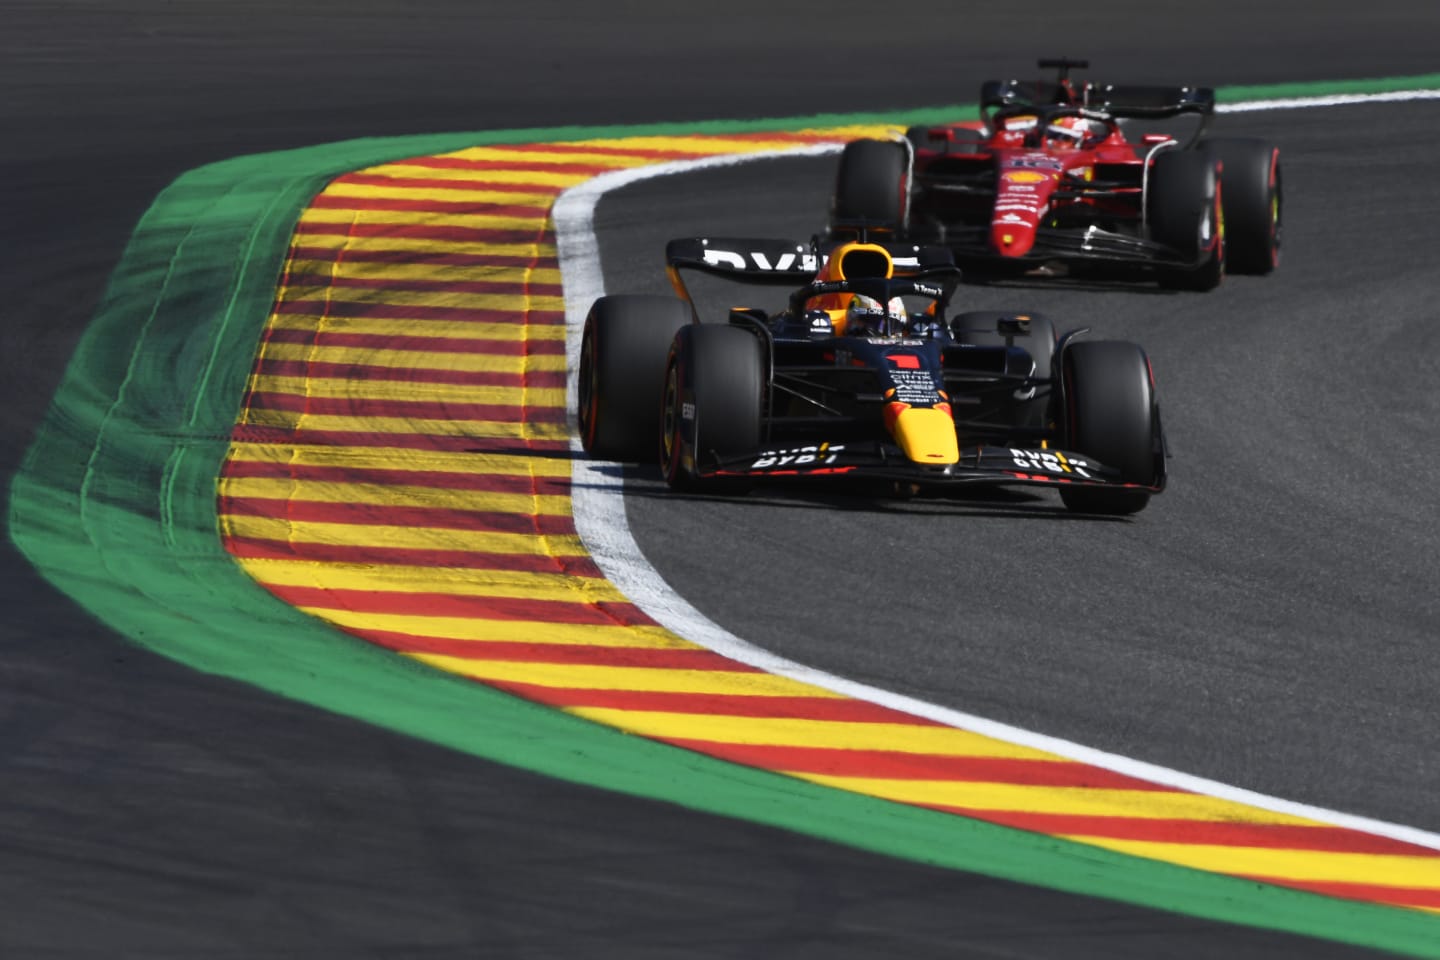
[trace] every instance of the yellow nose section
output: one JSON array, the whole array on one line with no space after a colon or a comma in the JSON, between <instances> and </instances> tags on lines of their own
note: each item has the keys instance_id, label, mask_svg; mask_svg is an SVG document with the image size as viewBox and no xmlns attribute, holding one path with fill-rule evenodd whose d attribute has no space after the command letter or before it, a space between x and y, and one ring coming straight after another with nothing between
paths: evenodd
<instances>
[{"instance_id":1,"label":"yellow nose section","mask_svg":"<svg viewBox=\"0 0 1440 960\"><path fill-rule=\"evenodd\" d=\"M895 440L907 457L914 462L929 465L944 465L958 462L959 454L954 422L951 414L944 408L929 407L925 408L907 408L900 410L893 423L892 432Z\"/></svg>"}]
</instances>

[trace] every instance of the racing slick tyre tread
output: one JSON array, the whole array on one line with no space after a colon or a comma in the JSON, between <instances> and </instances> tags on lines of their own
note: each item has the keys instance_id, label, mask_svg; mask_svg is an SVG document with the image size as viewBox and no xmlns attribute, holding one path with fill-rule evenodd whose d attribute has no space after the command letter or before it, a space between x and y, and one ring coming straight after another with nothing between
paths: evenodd
<instances>
[{"instance_id":1,"label":"racing slick tyre tread","mask_svg":"<svg viewBox=\"0 0 1440 960\"><path fill-rule=\"evenodd\" d=\"M1194 267L1161 267L1157 272L1160 285L1170 289L1208 291L1219 285L1224 277L1226 251L1218 160L1202 150L1167 151L1156 157L1150 176L1149 191L1146 200L1148 225L1152 239L1173 248L1189 261L1199 263Z\"/></svg>"},{"instance_id":2,"label":"racing slick tyre tread","mask_svg":"<svg viewBox=\"0 0 1440 960\"><path fill-rule=\"evenodd\" d=\"M1282 218L1282 183L1278 148L1267 141L1251 138L1218 138L1202 142L1199 149L1223 163L1221 176L1227 263L1227 271L1238 274L1266 275L1279 265Z\"/></svg>"},{"instance_id":3,"label":"racing slick tyre tread","mask_svg":"<svg viewBox=\"0 0 1440 960\"><path fill-rule=\"evenodd\" d=\"M1013 344L1029 353L1034 363L1034 377L1051 378L1057 338L1053 322L1043 314L1031 311L968 311L953 315L950 322L952 336L957 344L993 347L1005 345L1006 337L996 328L1000 319L1027 315L1030 319L1029 333L1014 336ZM1048 426L1051 390L1039 388L1031 398L1017 401L1012 427L1044 429Z\"/></svg>"},{"instance_id":4,"label":"racing slick tyre tread","mask_svg":"<svg viewBox=\"0 0 1440 960\"><path fill-rule=\"evenodd\" d=\"M698 476L697 465L756 451L761 446L765 371L763 348L758 337L742 328L725 325L691 324L676 332L665 366L665 384L660 427L661 468L671 489L695 492L742 492L749 485L742 480ZM688 403L690 416L684 414Z\"/></svg>"},{"instance_id":5,"label":"racing slick tyre tread","mask_svg":"<svg viewBox=\"0 0 1440 960\"><path fill-rule=\"evenodd\" d=\"M853 141L845 146L838 166L831 208L831 230L847 231L849 227L840 225L845 221L863 220L870 226L903 234L908 227L909 207L909 147L899 141L866 139Z\"/></svg>"},{"instance_id":6,"label":"racing slick tyre tread","mask_svg":"<svg viewBox=\"0 0 1440 960\"><path fill-rule=\"evenodd\" d=\"M657 459L655 442L660 422L659 404L669 346L677 331L693 322L690 306L671 296L617 295L598 298L585 321L579 365L577 414L582 445L592 457L614 461L652 463Z\"/></svg>"},{"instance_id":7,"label":"racing slick tyre tread","mask_svg":"<svg viewBox=\"0 0 1440 960\"><path fill-rule=\"evenodd\" d=\"M1123 481L1153 487L1160 479L1162 456L1159 421L1149 361L1139 346L1125 341L1083 341L1066 346L1062 359L1064 392L1063 427L1066 448L1119 471ZM1068 510L1089 514L1130 515L1146 507L1152 494L1146 490L1062 485L1059 495Z\"/></svg>"}]
</instances>

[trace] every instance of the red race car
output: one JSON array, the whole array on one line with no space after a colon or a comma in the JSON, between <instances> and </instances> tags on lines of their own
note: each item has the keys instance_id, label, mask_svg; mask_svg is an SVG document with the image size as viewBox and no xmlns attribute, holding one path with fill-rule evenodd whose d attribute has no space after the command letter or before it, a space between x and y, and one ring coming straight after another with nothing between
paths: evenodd
<instances>
[{"instance_id":1,"label":"red race car","mask_svg":"<svg viewBox=\"0 0 1440 960\"><path fill-rule=\"evenodd\" d=\"M1267 274L1278 265L1281 234L1281 172L1278 147L1259 139L1205 137L1215 106L1214 90L1201 87L1121 86L1071 80L1070 71L1089 66L1085 60L1040 60L1039 67L1058 71L1053 82L989 81L981 89L981 120L911 128L904 139L849 142L842 154L832 200L830 233L839 239L859 231L891 231L904 240L946 244L971 278L1068 273L1152 274L1166 288L1208 290L1219 284L1225 273Z\"/></svg>"}]
</instances>

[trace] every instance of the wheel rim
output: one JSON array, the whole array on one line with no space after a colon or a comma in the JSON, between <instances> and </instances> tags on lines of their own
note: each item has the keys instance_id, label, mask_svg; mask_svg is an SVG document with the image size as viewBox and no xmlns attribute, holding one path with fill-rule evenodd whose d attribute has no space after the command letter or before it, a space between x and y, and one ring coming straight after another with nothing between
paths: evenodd
<instances>
[{"instance_id":1,"label":"wheel rim","mask_svg":"<svg viewBox=\"0 0 1440 960\"><path fill-rule=\"evenodd\" d=\"M580 424L582 437L587 448L593 446L595 438L596 419L594 408L595 397L597 392L597 365L595 355L594 337L587 332L582 343L580 369L577 386L578 392L578 417Z\"/></svg>"},{"instance_id":2,"label":"wheel rim","mask_svg":"<svg viewBox=\"0 0 1440 960\"><path fill-rule=\"evenodd\" d=\"M675 476L678 466L680 440L679 433L680 425L679 406L678 366L672 362L667 368L662 412L661 451L662 468L667 477Z\"/></svg>"}]
</instances>

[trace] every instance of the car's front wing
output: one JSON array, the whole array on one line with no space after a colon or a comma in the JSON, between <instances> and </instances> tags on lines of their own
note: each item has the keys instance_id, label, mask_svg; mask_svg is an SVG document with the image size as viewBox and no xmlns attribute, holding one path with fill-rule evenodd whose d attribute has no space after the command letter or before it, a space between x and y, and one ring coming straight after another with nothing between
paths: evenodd
<instances>
[{"instance_id":1,"label":"car's front wing","mask_svg":"<svg viewBox=\"0 0 1440 960\"><path fill-rule=\"evenodd\" d=\"M966 484L1021 484L1093 486L1160 491L1164 487L1163 474L1154 487L1124 481L1114 469L1081 454L1057 449L1037 449L992 445L961 448L959 462L943 466L914 463L892 444L870 441L839 443L790 444L762 449L745 456L728 458L697 469L701 477L777 480L840 478L891 480L935 487Z\"/></svg>"}]
</instances>

